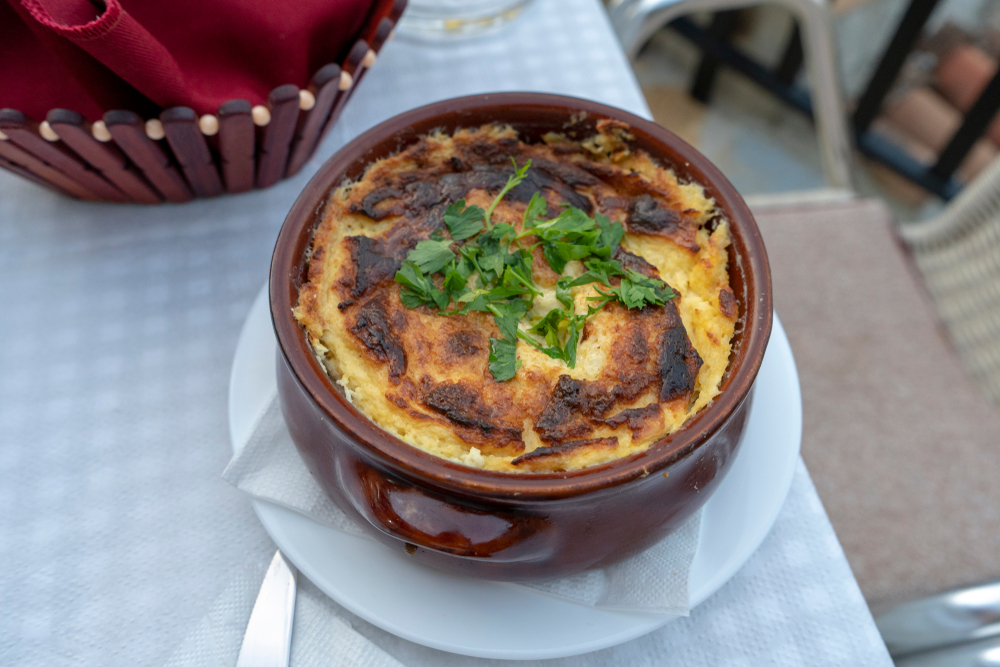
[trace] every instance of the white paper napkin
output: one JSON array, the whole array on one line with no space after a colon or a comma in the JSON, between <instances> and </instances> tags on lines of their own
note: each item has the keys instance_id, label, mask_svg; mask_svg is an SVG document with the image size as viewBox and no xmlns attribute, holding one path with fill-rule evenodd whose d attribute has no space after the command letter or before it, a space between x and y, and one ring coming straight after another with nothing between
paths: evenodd
<instances>
[{"instance_id":1,"label":"white paper napkin","mask_svg":"<svg viewBox=\"0 0 1000 667\"><path fill-rule=\"evenodd\" d=\"M293 631L290 653L290 664L297 667L308 667L334 664L340 667L403 667L400 663L358 632L342 617L336 604L303 576L299 575L298 579ZM185 638L167 661L166 667L232 667L236 662L252 609L273 552L269 551L251 554L247 562L237 570L196 627Z\"/></svg>"},{"instance_id":2,"label":"white paper napkin","mask_svg":"<svg viewBox=\"0 0 1000 667\"><path fill-rule=\"evenodd\" d=\"M597 608L649 612L672 616L687 616L690 610L688 584L691 565L698 546L701 511L678 530L646 551L616 565L548 582L517 585L529 587L541 593ZM367 538L366 534L329 499L314 480L299 456L285 426L277 399L272 399L260 418L245 446L232 458L222 477L237 488L255 497L290 508L339 531Z\"/></svg>"}]
</instances>

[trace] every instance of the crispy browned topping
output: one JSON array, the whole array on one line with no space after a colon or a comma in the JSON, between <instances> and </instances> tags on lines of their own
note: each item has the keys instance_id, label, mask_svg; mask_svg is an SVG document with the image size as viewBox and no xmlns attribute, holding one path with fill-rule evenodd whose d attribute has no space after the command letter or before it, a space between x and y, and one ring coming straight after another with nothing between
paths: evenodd
<instances>
[{"instance_id":1,"label":"crispy browned topping","mask_svg":"<svg viewBox=\"0 0 1000 667\"><path fill-rule=\"evenodd\" d=\"M724 286L719 293L719 300L721 312L729 319L735 320L738 315L738 307L735 296L732 290L729 286Z\"/></svg>"},{"instance_id":2,"label":"crispy browned topping","mask_svg":"<svg viewBox=\"0 0 1000 667\"><path fill-rule=\"evenodd\" d=\"M522 428L506 424L503 414L497 414L496 410L484 405L476 388L460 383L433 384L429 379L421 383L425 386L423 403L430 409L445 416L450 422L461 428L473 442L485 445L491 450L512 449L516 452L524 451L524 444L521 438Z\"/></svg>"},{"instance_id":3,"label":"crispy browned topping","mask_svg":"<svg viewBox=\"0 0 1000 667\"><path fill-rule=\"evenodd\" d=\"M510 382L497 382L488 370L489 338L500 335L492 317L482 313L445 317L422 306L408 310L402 305L394 276L409 251L444 225L442 216L448 205L465 197L484 205L505 185L514 168L509 159L533 163L524 181L510 191L493 215L518 227L530 196L541 191L554 217L565 203L625 224L627 234L666 238L693 255L700 250L696 237L704 212L690 210L681 194L590 154L573 141L528 145L514 139L473 132L454 135L451 153L443 156L433 140L425 137L392 160L369 170L362 182L343 190L334 203L341 216L363 216L380 226L363 234L318 232L309 272L311 284L318 280L324 259L333 279L326 283L334 292L334 305L359 354L386 370L389 383L379 390L393 410L425 425L446 426L452 434L487 455L508 455L508 469L534 471L571 469L581 460L596 462L613 458L622 446L649 438L664 431L666 414L684 414L693 399L702 359L692 344L678 309L680 296L663 306L630 311L617 303L610 303L587 322L580 341L599 339L605 364L581 377L527 363ZM623 266L653 279L661 276L655 264L620 245L614 256ZM532 271L537 285L552 288L558 278L536 248ZM316 290L300 295L299 312L318 318ZM718 294L718 309L728 317L736 310L735 298L727 286ZM319 325L310 325L314 337L320 338Z\"/></svg>"},{"instance_id":4,"label":"crispy browned topping","mask_svg":"<svg viewBox=\"0 0 1000 667\"><path fill-rule=\"evenodd\" d=\"M458 147L458 155L443 163L428 162L425 168L383 175L348 208L377 221L400 216L405 218L379 237L351 236L344 239L351 258L340 281L342 311L355 320L350 329L376 361L389 364L389 378L396 384L407 369L406 339L425 341L430 348L420 364L446 364L454 370L487 364L489 349L482 331L458 330L440 341L433 341L422 320L432 316L418 309L411 314L394 305L391 318L384 304L399 304L398 285L392 280L406 252L441 226L443 209L475 188L497 193L513 171L510 155L533 159L527 178L507 196L512 202L527 203L535 191L547 192L552 201L569 203L588 212L593 209L592 201L573 187L592 188L608 180L632 196L627 223L630 232L665 235L693 242L696 225L691 225L686 215L653 198L655 187L640 178L603 165L587 169L530 156L530 147L518 142L475 141ZM537 387L549 397L540 413L533 415L514 403L515 388L482 375L477 387L466 383L434 384L426 377L420 383L420 403L452 424L463 439L489 450L524 450L520 422L525 417L535 417L535 432L550 446L585 437L602 424L642 429L642 417L651 411L628 411L606 419L616 404L632 402L651 389L664 402L690 397L701 362L686 333L673 301L663 306L630 313L619 305L607 306L608 316L622 321L611 355L614 361L598 381L581 381L562 374L552 388ZM619 246L616 256L624 265L650 277L659 277L654 265ZM511 406L503 412L489 408L483 398L490 398L489 404ZM370 294L371 298L359 307L351 303ZM418 147L414 151L418 157L429 151ZM496 335L491 321L485 330Z\"/></svg>"},{"instance_id":5,"label":"crispy browned topping","mask_svg":"<svg viewBox=\"0 0 1000 667\"><path fill-rule=\"evenodd\" d=\"M354 316L354 323L349 330L364 345L375 360L388 364L390 379L397 384L401 375L407 371L407 357L399 336L405 325L405 318L390 318L383 301L377 297L368 301L358 308Z\"/></svg>"},{"instance_id":6,"label":"crispy browned topping","mask_svg":"<svg viewBox=\"0 0 1000 667\"><path fill-rule=\"evenodd\" d=\"M511 461L512 465L528 470L544 469L549 470L558 470L562 468L560 464L565 461L572 455L580 455L584 450L591 452L616 449L619 443L617 437L607 437L567 442L554 446L536 449Z\"/></svg>"}]
</instances>

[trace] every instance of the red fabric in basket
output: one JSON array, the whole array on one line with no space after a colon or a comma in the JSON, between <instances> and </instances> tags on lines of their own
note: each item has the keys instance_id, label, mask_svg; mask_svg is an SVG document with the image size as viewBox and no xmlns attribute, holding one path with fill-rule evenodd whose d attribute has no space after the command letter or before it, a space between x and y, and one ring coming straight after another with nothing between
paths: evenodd
<instances>
[{"instance_id":1,"label":"red fabric in basket","mask_svg":"<svg viewBox=\"0 0 1000 667\"><path fill-rule=\"evenodd\" d=\"M39 120L53 108L73 109L93 121L110 109L130 109L148 117L164 107L190 106L200 113L213 113L220 104L236 98L262 104L274 87L290 83L305 88L312 74L326 63L341 62L372 15L388 12L391 2L367 0L299 0L289 3L248 0L106 0L0 0L0 107L15 108Z\"/></svg>"}]
</instances>

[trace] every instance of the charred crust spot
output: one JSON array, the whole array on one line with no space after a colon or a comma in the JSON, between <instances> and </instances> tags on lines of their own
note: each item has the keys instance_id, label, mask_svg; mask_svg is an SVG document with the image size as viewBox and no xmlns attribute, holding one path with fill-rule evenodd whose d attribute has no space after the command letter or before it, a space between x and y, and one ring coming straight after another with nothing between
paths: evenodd
<instances>
[{"instance_id":1,"label":"charred crust spot","mask_svg":"<svg viewBox=\"0 0 1000 667\"><path fill-rule=\"evenodd\" d=\"M626 409L611 417L602 421L613 428L618 428L626 423L632 431L639 431L645 424L649 420L657 418L661 415L659 405L655 403L651 403L645 407Z\"/></svg>"},{"instance_id":2,"label":"charred crust spot","mask_svg":"<svg viewBox=\"0 0 1000 667\"><path fill-rule=\"evenodd\" d=\"M642 257L630 252L619 245L613 254L613 258L619 261L625 269L630 269L650 278L657 278L659 274L656 268Z\"/></svg>"},{"instance_id":3,"label":"charred crust spot","mask_svg":"<svg viewBox=\"0 0 1000 667\"><path fill-rule=\"evenodd\" d=\"M558 457L560 458L568 454L572 454L584 449L616 449L618 445L618 437L609 437L566 442L548 447L540 447L511 461L511 465L521 465L527 463L533 463Z\"/></svg>"},{"instance_id":4,"label":"charred crust spot","mask_svg":"<svg viewBox=\"0 0 1000 667\"><path fill-rule=\"evenodd\" d=\"M575 190L554 173L532 169L527 172L525 179L517 186L510 191L509 196L516 201L527 203L535 192L546 190L553 192L560 200L584 211L589 215L593 213L593 204L589 198ZM513 173L512 166L504 170L510 174L505 174L504 183L508 175ZM565 173L567 177L576 180L570 173ZM586 172L581 171L585 177Z\"/></svg>"},{"instance_id":5,"label":"charred crust spot","mask_svg":"<svg viewBox=\"0 0 1000 667\"><path fill-rule=\"evenodd\" d=\"M456 357L472 357L477 355L486 350L482 335L474 331L466 330L460 330L448 336L446 343L446 347L448 354Z\"/></svg>"},{"instance_id":6,"label":"charred crust spot","mask_svg":"<svg viewBox=\"0 0 1000 667\"><path fill-rule=\"evenodd\" d=\"M474 163L481 163L499 165L509 162L510 155L498 141L484 140L476 140L465 146L463 151L467 156L466 161Z\"/></svg>"},{"instance_id":7,"label":"charred crust spot","mask_svg":"<svg viewBox=\"0 0 1000 667\"><path fill-rule=\"evenodd\" d=\"M401 261L382 253L382 246L379 241L366 236L353 236L344 238L344 242L350 253L354 279L353 284L342 279L341 283L348 287L350 296L354 299L360 298L382 283L393 281L395 274L401 266Z\"/></svg>"},{"instance_id":8,"label":"charred crust spot","mask_svg":"<svg viewBox=\"0 0 1000 667\"><path fill-rule=\"evenodd\" d=\"M427 210L443 202L447 197L437 184L421 180L409 184L404 187L405 209L408 218L415 219L423 216Z\"/></svg>"},{"instance_id":9,"label":"charred crust spot","mask_svg":"<svg viewBox=\"0 0 1000 667\"><path fill-rule=\"evenodd\" d=\"M576 142L560 142L558 143L554 143L549 145L553 152L557 155L569 155L581 153L583 149Z\"/></svg>"},{"instance_id":10,"label":"charred crust spot","mask_svg":"<svg viewBox=\"0 0 1000 667\"><path fill-rule=\"evenodd\" d=\"M674 210L665 207L660 204L649 194L642 194L631 202L627 219L627 224L630 232L644 234L671 235L678 231L683 220L681 214Z\"/></svg>"},{"instance_id":11,"label":"charred crust spot","mask_svg":"<svg viewBox=\"0 0 1000 667\"><path fill-rule=\"evenodd\" d=\"M373 220L380 221L388 217L402 214L403 207L401 202L384 207L378 207L382 202L388 200L398 200L403 196L400 191L390 186L385 186L374 189L365 196L359 204L352 204L349 209L353 213L361 213Z\"/></svg>"},{"instance_id":12,"label":"charred crust spot","mask_svg":"<svg viewBox=\"0 0 1000 667\"><path fill-rule=\"evenodd\" d=\"M567 375L561 375L554 388L550 398L535 424L535 430L541 439L547 441L560 441L585 435L592 431L592 427L574 418L580 410L582 382L574 379Z\"/></svg>"},{"instance_id":13,"label":"charred crust spot","mask_svg":"<svg viewBox=\"0 0 1000 667\"><path fill-rule=\"evenodd\" d=\"M693 391L695 379L702 364L702 360L692 345L684 328L680 326L671 328L661 333L660 342L659 371L661 383L659 398L661 402L668 402L689 394Z\"/></svg>"},{"instance_id":14,"label":"charred crust spot","mask_svg":"<svg viewBox=\"0 0 1000 667\"><path fill-rule=\"evenodd\" d=\"M585 419L589 418L599 418L611 410L617 399L617 388L611 389L603 382L587 382L574 379L567 375L561 375L554 388L534 427L540 438L548 442L559 442L587 435L594 429Z\"/></svg>"},{"instance_id":15,"label":"charred crust spot","mask_svg":"<svg viewBox=\"0 0 1000 667\"><path fill-rule=\"evenodd\" d=\"M728 286L724 286L719 293L719 300L720 310L724 316L731 320L735 320L738 316L738 306L733 290Z\"/></svg>"},{"instance_id":16,"label":"charred crust spot","mask_svg":"<svg viewBox=\"0 0 1000 667\"><path fill-rule=\"evenodd\" d=\"M501 151L492 143L477 143L461 148L464 158L454 158L464 169L445 174L438 179L442 200L455 201L466 196L470 190L481 189L495 195L504 187L508 179L514 172L514 166L510 163L511 151ZM573 188L595 185L599 181L586 171L575 166L563 165L548 161L533 160L533 167L522 182L508 193L505 201L527 203L535 192L547 190L553 193L561 200L591 214L593 205L589 198L578 192ZM407 202L408 211L413 206Z\"/></svg>"},{"instance_id":17,"label":"charred crust spot","mask_svg":"<svg viewBox=\"0 0 1000 667\"><path fill-rule=\"evenodd\" d=\"M478 433L495 443L506 445L517 442L523 448L521 440L521 429L514 428L497 419L494 411L482 403L480 395L475 389L461 383L452 383L432 385L428 381L423 403L430 409L446 417L449 421Z\"/></svg>"},{"instance_id":18,"label":"charred crust spot","mask_svg":"<svg viewBox=\"0 0 1000 667\"><path fill-rule=\"evenodd\" d=\"M624 216L627 212L629 204L629 200L627 198L609 194L598 188L594 193L596 197L599 210L610 218L614 220Z\"/></svg>"},{"instance_id":19,"label":"charred crust spot","mask_svg":"<svg viewBox=\"0 0 1000 667\"><path fill-rule=\"evenodd\" d=\"M311 255L310 262L314 260L318 262L322 260L325 254L325 247L321 245L317 245L313 250Z\"/></svg>"},{"instance_id":20,"label":"charred crust spot","mask_svg":"<svg viewBox=\"0 0 1000 667\"><path fill-rule=\"evenodd\" d=\"M347 301L342 301L338 303L337 307L340 312L344 312L348 308L353 305L357 302L353 300L345 300Z\"/></svg>"},{"instance_id":21,"label":"charred crust spot","mask_svg":"<svg viewBox=\"0 0 1000 667\"><path fill-rule=\"evenodd\" d=\"M532 168L539 170L545 174L551 179L556 179L573 188L588 187L596 185L601 181L583 169L572 164L563 164L539 158L532 158Z\"/></svg>"},{"instance_id":22,"label":"charred crust spot","mask_svg":"<svg viewBox=\"0 0 1000 667\"><path fill-rule=\"evenodd\" d=\"M631 126L624 122L617 119L607 118L599 120L596 124L596 129L600 132L605 132L617 130L622 131L627 135L629 130L631 130Z\"/></svg>"},{"instance_id":23,"label":"charred crust spot","mask_svg":"<svg viewBox=\"0 0 1000 667\"><path fill-rule=\"evenodd\" d=\"M609 392L603 383L587 382L583 384L581 395L581 412L589 417L597 418L602 416L613 408L616 400L614 391Z\"/></svg>"},{"instance_id":24,"label":"charred crust spot","mask_svg":"<svg viewBox=\"0 0 1000 667\"><path fill-rule=\"evenodd\" d=\"M409 405L405 399L398 395L393 393L387 392L385 395L386 399L390 401L399 407L403 409L408 409Z\"/></svg>"},{"instance_id":25,"label":"charred crust spot","mask_svg":"<svg viewBox=\"0 0 1000 667\"><path fill-rule=\"evenodd\" d=\"M393 384L399 384L401 376L406 372L407 359L399 337L382 302L376 298L368 301L359 308L355 324L348 329L367 349L376 360L388 364L389 376Z\"/></svg>"},{"instance_id":26,"label":"charred crust spot","mask_svg":"<svg viewBox=\"0 0 1000 667\"><path fill-rule=\"evenodd\" d=\"M458 172L465 171L465 166L461 159L455 156L453 156L449 159L449 163L453 171Z\"/></svg>"}]
</instances>

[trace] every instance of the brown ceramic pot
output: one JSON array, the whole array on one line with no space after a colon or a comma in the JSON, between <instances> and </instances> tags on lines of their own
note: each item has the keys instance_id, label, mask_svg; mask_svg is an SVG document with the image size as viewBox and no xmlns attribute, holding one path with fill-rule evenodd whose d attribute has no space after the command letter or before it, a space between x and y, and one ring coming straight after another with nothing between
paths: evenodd
<instances>
[{"instance_id":1,"label":"brown ceramic pot","mask_svg":"<svg viewBox=\"0 0 1000 667\"><path fill-rule=\"evenodd\" d=\"M277 241L270 274L270 305L278 341L277 372L280 404L292 437L315 479L338 506L374 537L422 562L448 571L488 579L522 581L559 577L609 564L639 552L671 533L706 502L731 466L747 422L753 383L759 369L772 325L770 274L763 242L752 215L733 187L709 161L671 132L625 111L582 99L531 93L500 93L447 100L401 114L364 133L335 154L312 179L289 212ZM631 142L685 178L703 184L731 224L730 280L742 313L721 395L680 430L639 454L582 470L565 473L510 474L469 468L420 451L380 429L346 401L320 366L291 311L306 271L306 252L330 191L346 178L360 178L367 164L392 153L435 128L450 130L497 121L511 124L529 142L549 131L565 131L571 117L587 116L572 128L585 137L600 119L611 118L627 122L635 139Z\"/></svg>"}]
</instances>

